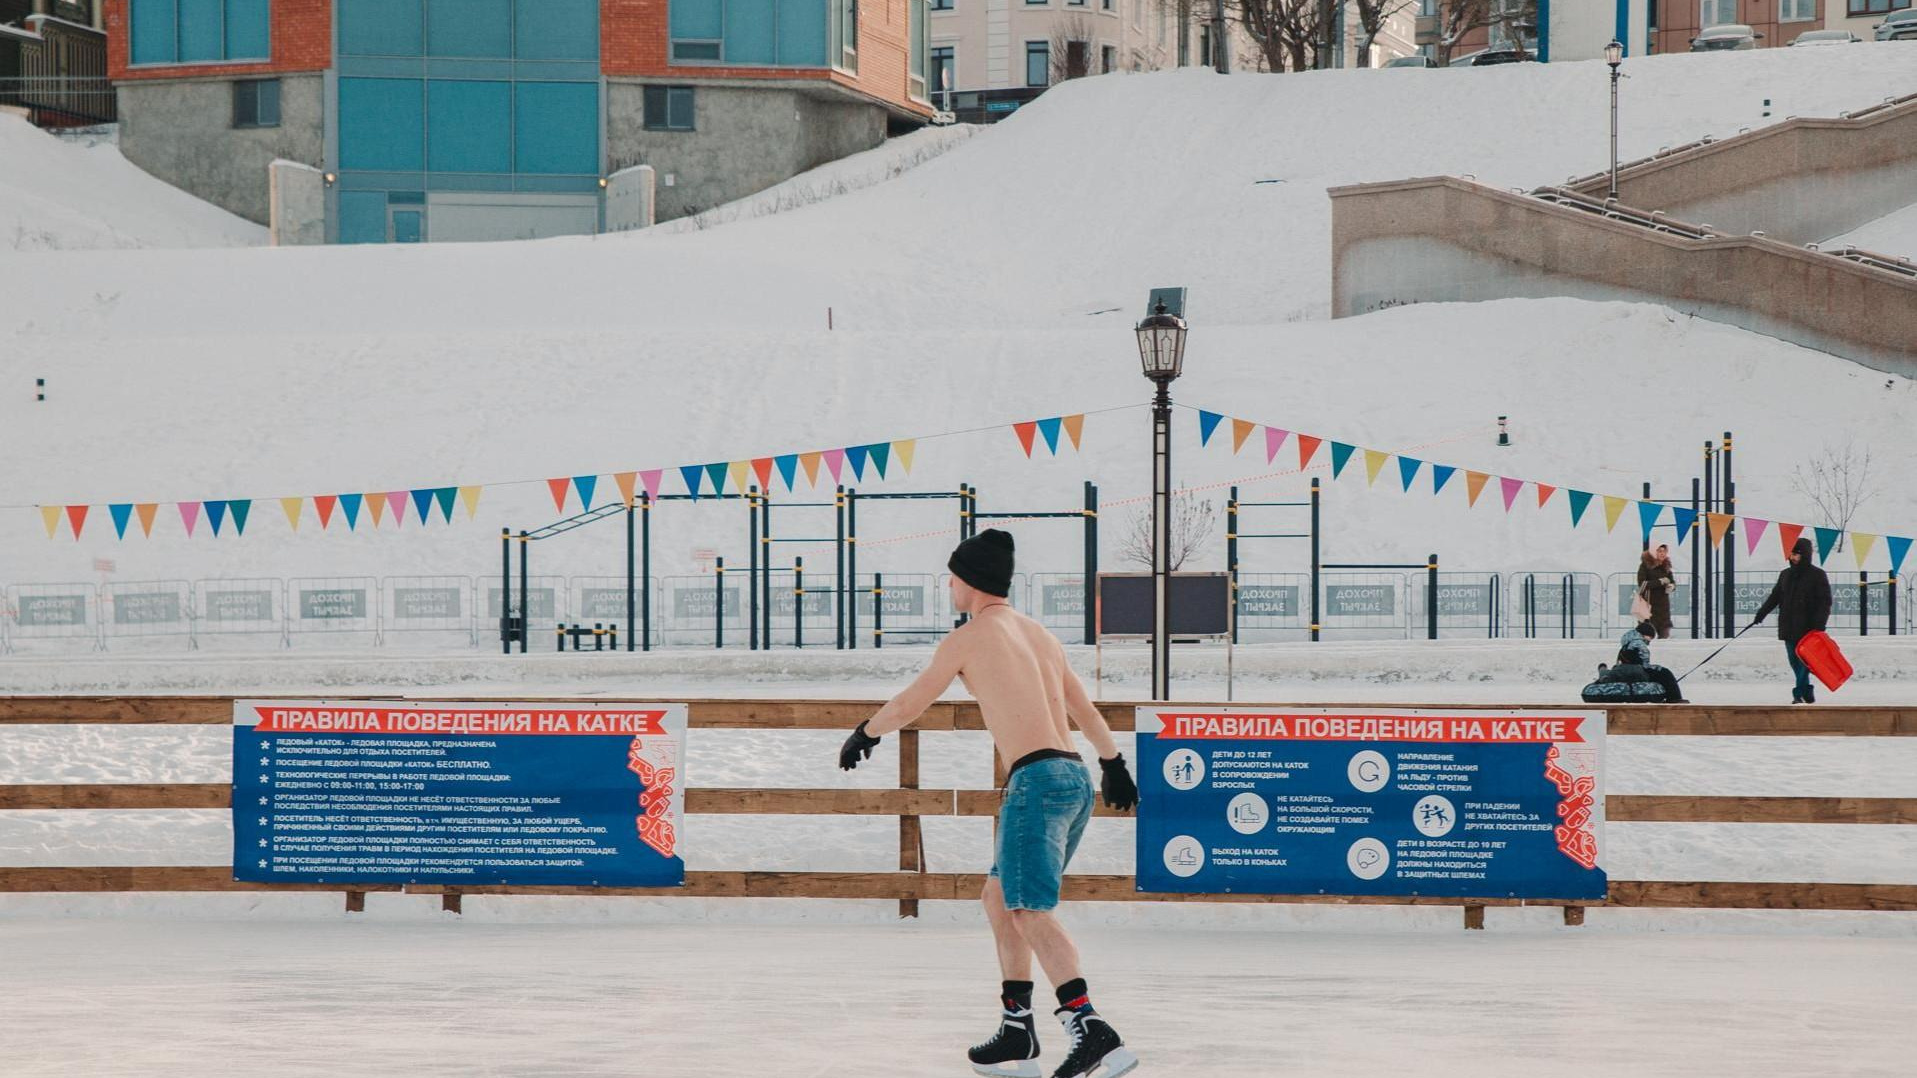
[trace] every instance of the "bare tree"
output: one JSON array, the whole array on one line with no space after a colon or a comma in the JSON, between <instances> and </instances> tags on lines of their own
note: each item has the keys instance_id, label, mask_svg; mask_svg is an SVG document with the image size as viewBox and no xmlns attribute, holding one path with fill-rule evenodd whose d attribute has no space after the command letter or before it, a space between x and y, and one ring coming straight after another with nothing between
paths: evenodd
<instances>
[{"instance_id":1,"label":"bare tree","mask_svg":"<svg viewBox=\"0 0 1917 1078\"><path fill-rule=\"evenodd\" d=\"M1370 51L1386 23L1394 16L1412 5L1413 0L1354 0L1359 27L1357 54L1357 67L1369 67Z\"/></svg>"},{"instance_id":2,"label":"bare tree","mask_svg":"<svg viewBox=\"0 0 1917 1078\"><path fill-rule=\"evenodd\" d=\"M1066 80L1084 77L1092 73L1092 44L1095 37L1094 29L1086 15L1076 13L1066 18L1055 21L1049 44L1050 83L1056 84Z\"/></svg>"},{"instance_id":3,"label":"bare tree","mask_svg":"<svg viewBox=\"0 0 1917 1078\"><path fill-rule=\"evenodd\" d=\"M1226 0L1228 10L1259 50L1266 69L1273 72L1308 70L1319 65L1323 44L1321 37L1332 10L1323 0Z\"/></svg>"},{"instance_id":4,"label":"bare tree","mask_svg":"<svg viewBox=\"0 0 1917 1078\"><path fill-rule=\"evenodd\" d=\"M1843 550L1844 535L1856 513L1879 492L1871 476L1871 457L1868 449L1858 449L1853 441L1848 441L1839 449L1827 444L1821 453L1793 469L1791 485L1798 494L1811 502L1822 521L1840 530L1836 550Z\"/></svg>"},{"instance_id":5,"label":"bare tree","mask_svg":"<svg viewBox=\"0 0 1917 1078\"><path fill-rule=\"evenodd\" d=\"M1527 30L1535 32L1537 21L1537 0L1441 0L1439 9L1440 37L1437 48L1439 65L1448 66L1453 51L1464 38L1475 30L1498 26L1508 40L1516 43L1519 51L1523 51Z\"/></svg>"},{"instance_id":6,"label":"bare tree","mask_svg":"<svg viewBox=\"0 0 1917 1078\"><path fill-rule=\"evenodd\" d=\"M1189 558L1206 544L1216 527L1217 515L1213 504L1190 492L1174 495L1171 505L1169 568L1177 572ZM1149 569L1154 566L1152 516L1149 508L1133 513L1127 528L1119 534L1120 553L1125 560Z\"/></svg>"}]
</instances>

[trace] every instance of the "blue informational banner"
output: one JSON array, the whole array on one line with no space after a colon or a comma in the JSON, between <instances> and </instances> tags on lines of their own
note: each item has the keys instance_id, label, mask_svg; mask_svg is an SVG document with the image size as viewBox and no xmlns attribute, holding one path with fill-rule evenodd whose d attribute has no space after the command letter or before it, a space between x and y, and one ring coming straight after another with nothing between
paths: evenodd
<instances>
[{"instance_id":1,"label":"blue informational banner","mask_svg":"<svg viewBox=\"0 0 1917 1078\"><path fill-rule=\"evenodd\" d=\"M235 879L260 882L661 886L683 886L685 868L675 840L682 830L686 705L311 701L236 701L232 790Z\"/></svg>"},{"instance_id":2,"label":"blue informational banner","mask_svg":"<svg viewBox=\"0 0 1917 1078\"><path fill-rule=\"evenodd\" d=\"M1147 707L1136 712L1140 799L1137 835L1137 886L1144 892L1368 895L1593 900L1604 898L1602 757L1605 717L1601 711L1264 710L1233 708Z\"/></svg>"}]
</instances>

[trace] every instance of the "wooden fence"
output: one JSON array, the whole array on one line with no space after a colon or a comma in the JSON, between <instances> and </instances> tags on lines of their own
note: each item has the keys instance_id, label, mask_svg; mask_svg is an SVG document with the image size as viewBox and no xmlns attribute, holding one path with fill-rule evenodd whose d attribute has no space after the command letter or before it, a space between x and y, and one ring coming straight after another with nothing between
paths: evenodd
<instances>
[{"instance_id":1,"label":"wooden fence","mask_svg":"<svg viewBox=\"0 0 1917 1078\"><path fill-rule=\"evenodd\" d=\"M986 880L981 874L927 872L924 865L922 819L937 816L994 816L998 806L997 789L921 789L919 757L922 734L985 729L973 702L936 703L916 725L891 739L898 763L898 786L891 789L689 788L685 811L696 814L887 815L898 819L898 872L689 871L680 888L388 885L276 884L235 881L230 866L0 868L0 892L81 892L344 891L348 910L362 910L367 891L439 895L444 909L458 912L462 895L616 895L705 898L766 897L897 900L902 916L916 916L921 900L975 900ZM1129 875L1070 875L1063 890L1065 900L1463 906L1467 928L1482 928L1485 906L1562 906L1566 924L1581 924L1586 907L1781 909L1917 911L1917 884L1611 880L1605 902L1443 897L1144 893ZM1633 705L1607 711L1608 736L1917 737L1917 709L1823 707L1797 708ZM1917 824L1917 798L1763 797L1607 795L1607 822L1857 824ZM230 725L233 697L0 697L0 725L47 724ZM0 810L223 809L230 807L230 784L98 784L0 785ZM690 700L689 725L696 729L846 731L879 707L872 701L760 700ZM1114 731L1131 731L1137 703L1100 703ZM1473 705L1392 705L1473 711ZM1238 705L1276 708L1324 705Z\"/></svg>"}]
</instances>

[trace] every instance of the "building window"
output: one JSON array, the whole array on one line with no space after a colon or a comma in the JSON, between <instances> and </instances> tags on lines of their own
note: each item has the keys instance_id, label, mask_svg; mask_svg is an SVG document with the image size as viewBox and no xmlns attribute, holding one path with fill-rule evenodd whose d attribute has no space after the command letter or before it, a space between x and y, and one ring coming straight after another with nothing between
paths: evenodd
<instances>
[{"instance_id":1,"label":"building window","mask_svg":"<svg viewBox=\"0 0 1917 1078\"><path fill-rule=\"evenodd\" d=\"M1049 85L1049 68L1050 64L1049 43L1045 41L1027 41L1026 46L1026 86L1031 87L1043 87Z\"/></svg>"},{"instance_id":2,"label":"building window","mask_svg":"<svg viewBox=\"0 0 1917 1078\"><path fill-rule=\"evenodd\" d=\"M1101 46L1101 73L1111 73L1116 70L1117 65L1116 58L1116 47L1109 45Z\"/></svg>"},{"instance_id":3,"label":"building window","mask_svg":"<svg viewBox=\"0 0 1917 1078\"><path fill-rule=\"evenodd\" d=\"M821 67L841 62L831 44L844 38L848 8L856 6L854 0L671 0L668 15L671 61L678 63L721 63L766 66Z\"/></svg>"},{"instance_id":4,"label":"building window","mask_svg":"<svg viewBox=\"0 0 1917 1078\"><path fill-rule=\"evenodd\" d=\"M850 72L857 73L858 0L827 0L831 5L828 38L829 48L834 58L834 66Z\"/></svg>"},{"instance_id":5,"label":"building window","mask_svg":"<svg viewBox=\"0 0 1917 1078\"><path fill-rule=\"evenodd\" d=\"M238 81L234 85L234 126L243 128L258 127L277 127L280 123L280 79Z\"/></svg>"},{"instance_id":6,"label":"building window","mask_svg":"<svg viewBox=\"0 0 1917 1078\"><path fill-rule=\"evenodd\" d=\"M931 70L932 88L935 94L948 94L956 89L955 70L955 46L942 46L931 49ZM949 109L949 99L941 98L941 102Z\"/></svg>"},{"instance_id":7,"label":"building window","mask_svg":"<svg viewBox=\"0 0 1917 1078\"><path fill-rule=\"evenodd\" d=\"M949 11L953 10L953 0L931 0L930 6L933 11Z\"/></svg>"},{"instance_id":8,"label":"building window","mask_svg":"<svg viewBox=\"0 0 1917 1078\"><path fill-rule=\"evenodd\" d=\"M1106 11L1114 11L1114 0L1101 0L1102 9Z\"/></svg>"},{"instance_id":9,"label":"building window","mask_svg":"<svg viewBox=\"0 0 1917 1078\"><path fill-rule=\"evenodd\" d=\"M694 87L646 86L644 90L644 127L649 130L694 131Z\"/></svg>"},{"instance_id":10,"label":"building window","mask_svg":"<svg viewBox=\"0 0 1917 1078\"><path fill-rule=\"evenodd\" d=\"M1911 6L1911 0L1848 0L1848 16L1859 17L1880 14L1887 14L1892 11L1906 9Z\"/></svg>"},{"instance_id":11,"label":"building window","mask_svg":"<svg viewBox=\"0 0 1917 1078\"><path fill-rule=\"evenodd\" d=\"M340 56L379 57L597 61L599 57L598 0L336 0Z\"/></svg>"},{"instance_id":12,"label":"building window","mask_svg":"<svg viewBox=\"0 0 1917 1078\"><path fill-rule=\"evenodd\" d=\"M1705 28L1738 22L1737 0L1702 0L1700 26Z\"/></svg>"},{"instance_id":13,"label":"building window","mask_svg":"<svg viewBox=\"0 0 1917 1078\"><path fill-rule=\"evenodd\" d=\"M260 60L270 60L269 0L130 0L131 62L136 65Z\"/></svg>"},{"instance_id":14,"label":"building window","mask_svg":"<svg viewBox=\"0 0 1917 1078\"><path fill-rule=\"evenodd\" d=\"M929 59L927 33L927 24L929 13L926 0L906 0L909 6L908 21L908 94L913 100L927 101L926 77Z\"/></svg>"},{"instance_id":15,"label":"building window","mask_svg":"<svg viewBox=\"0 0 1917 1078\"><path fill-rule=\"evenodd\" d=\"M1781 0L1780 7L1780 22L1810 21L1816 19L1816 0Z\"/></svg>"}]
</instances>

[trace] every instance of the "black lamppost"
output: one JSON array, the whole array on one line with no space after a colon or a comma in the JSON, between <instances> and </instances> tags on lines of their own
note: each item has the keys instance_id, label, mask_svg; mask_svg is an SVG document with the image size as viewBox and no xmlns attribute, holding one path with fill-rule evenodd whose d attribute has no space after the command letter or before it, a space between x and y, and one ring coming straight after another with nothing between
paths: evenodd
<instances>
[{"instance_id":1,"label":"black lamppost","mask_svg":"<svg viewBox=\"0 0 1917 1078\"><path fill-rule=\"evenodd\" d=\"M1154 489L1152 517L1154 619L1153 628L1152 699L1162 701L1169 700L1169 668L1168 595L1171 517L1170 494L1171 485L1170 454L1171 402L1168 385L1180 375L1187 328L1183 319L1170 313L1162 299L1136 328L1143 374L1157 386L1153 406L1153 432Z\"/></svg>"},{"instance_id":2,"label":"black lamppost","mask_svg":"<svg viewBox=\"0 0 1917 1078\"><path fill-rule=\"evenodd\" d=\"M1618 199L1617 173L1618 169L1618 98L1621 61L1623 57L1624 47L1619 41L1613 40L1605 46L1605 59L1610 68L1610 175L1608 199L1614 201Z\"/></svg>"}]
</instances>

